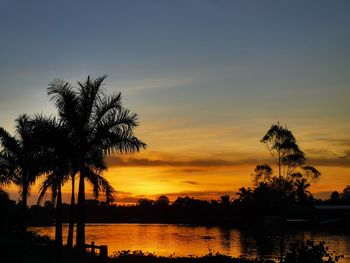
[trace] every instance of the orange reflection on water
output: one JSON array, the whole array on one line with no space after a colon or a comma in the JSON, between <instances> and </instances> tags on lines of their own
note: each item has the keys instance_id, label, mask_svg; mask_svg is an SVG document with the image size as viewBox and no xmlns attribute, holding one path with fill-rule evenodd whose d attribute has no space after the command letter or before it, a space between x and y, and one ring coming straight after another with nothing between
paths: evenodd
<instances>
[{"instance_id":1,"label":"orange reflection on water","mask_svg":"<svg viewBox=\"0 0 350 263\"><path fill-rule=\"evenodd\" d=\"M191 227L179 225L163 224L88 224L86 227L86 243L94 241L96 245L108 245L108 251L110 255L115 251L130 250L141 250L145 252L151 252L159 255L166 256L173 255L177 256L200 255L204 255L210 252L219 252L239 256L242 252L239 245L234 244L239 240L239 232L234 232L230 231L226 232L217 227ZM54 239L54 227L32 227L28 230L36 232L41 235L45 235ZM64 224L63 229L63 239L66 240L67 236L68 226Z\"/></svg>"},{"instance_id":2,"label":"orange reflection on water","mask_svg":"<svg viewBox=\"0 0 350 263\"><path fill-rule=\"evenodd\" d=\"M131 250L140 250L162 256L189 256L187 255L202 256L211 252L215 253L218 252L236 257L241 255L246 257L255 258L275 259L279 252L280 239L279 235L272 230L265 232L256 232L249 230L242 230L229 228L164 224L87 224L86 229L86 243L90 243L94 241L96 245L107 245L109 255L116 251ZM316 241L324 241L331 251L336 250L338 254L344 254L345 258L342 262L350 262L350 233L338 232L310 232L306 231L286 234L285 239L285 244L294 240L303 240L310 239ZM49 227L33 227L28 230L34 231L41 235L45 235L54 238L54 226ZM63 229L63 237L65 241L67 237L68 226L64 224Z\"/></svg>"}]
</instances>

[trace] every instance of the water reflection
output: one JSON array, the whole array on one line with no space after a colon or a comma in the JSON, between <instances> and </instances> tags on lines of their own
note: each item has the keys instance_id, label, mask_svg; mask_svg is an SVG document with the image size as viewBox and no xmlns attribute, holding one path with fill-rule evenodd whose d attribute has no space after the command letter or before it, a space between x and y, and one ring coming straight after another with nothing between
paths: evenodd
<instances>
[{"instance_id":1,"label":"water reflection","mask_svg":"<svg viewBox=\"0 0 350 263\"><path fill-rule=\"evenodd\" d=\"M268 232L227 228L177 225L163 224L89 224L86 228L86 242L94 241L97 245L107 245L110 255L115 251L128 250L139 250L153 252L159 255L169 256L170 254L177 256L199 255L204 255L210 252L218 252L234 256L240 256L255 257L269 259L275 259L279 256L280 238L280 233L269 230ZM345 255L346 259L341 262L350 262L350 237L349 233L338 232L299 232L297 233L290 233L284 236L286 243L293 240L305 240L309 239L317 241L325 241L329 248ZM54 238L54 227L33 227L29 230ZM64 233L64 240L67 236L68 226L64 225L63 229Z\"/></svg>"}]
</instances>

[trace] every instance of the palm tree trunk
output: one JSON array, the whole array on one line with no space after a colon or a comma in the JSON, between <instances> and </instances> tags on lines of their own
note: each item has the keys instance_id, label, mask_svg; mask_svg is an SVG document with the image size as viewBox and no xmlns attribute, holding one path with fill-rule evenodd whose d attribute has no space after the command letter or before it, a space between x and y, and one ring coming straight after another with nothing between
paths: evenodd
<instances>
[{"instance_id":1,"label":"palm tree trunk","mask_svg":"<svg viewBox=\"0 0 350 263\"><path fill-rule=\"evenodd\" d=\"M84 175L81 170L80 173L79 184L78 195L77 216L77 229L76 244L78 252L82 255L85 253L85 192L84 179Z\"/></svg>"},{"instance_id":2,"label":"palm tree trunk","mask_svg":"<svg viewBox=\"0 0 350 263\"><path fill-rule=\"evenodd\" d=\"M56 210L56 218L55 237L55 242L56 248L58 252L61 250L62 246L62 199L61 188L61 184L59 184L58 189L57 199Z\"/></svg>"},{"instance_id":3,"label":"palm tree trunk","mask_svg":"<svg viewBox=\"0 0 350 263\"><path fill-rule=\"evenodd\" d=\"M69 225L67 243L67 247L72 248L73 246L74 225L74 221L75 203L75 176L72 176L71 181L72 179L72 186L71 201L69 219Z\"/></svg>"},{"instance_id":4,"label":"palm tree trunk","mask_svg":"<svg viewBox=\"0 0 350 263\"><path fill-rule=\"evenodd\" d=\"M25 181L26 180L23 180L22 191L22 221L21 219L22 227L22 231L24 234L27 230L27 203L28 191L28 187Z\"/></svg>"},{"instance_id":5,"label":"palm tree trunk","mask_svg":"<svg viewBox=\"0 0 350 263\"><path fill-rule=\"evenodd\" d=\"M281 158L280 149L278 152L278 162L279 174L279 178L281 178Z\"/></svg>"}]
</instances>

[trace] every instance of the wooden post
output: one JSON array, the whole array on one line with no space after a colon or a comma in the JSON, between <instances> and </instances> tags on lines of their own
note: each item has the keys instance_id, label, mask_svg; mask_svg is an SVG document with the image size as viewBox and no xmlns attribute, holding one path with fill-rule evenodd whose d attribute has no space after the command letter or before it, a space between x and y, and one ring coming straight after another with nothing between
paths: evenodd
<instances>
[{"instance_id":1,"label":"wooden post","mask_svg":"<svg viewBox=\"0 0 350 263\"><path fill-rule=\"evenodd\" d=\"M95 249L94 242L91 242L91 254L94 255L95 255Z\"/></svg>"},{"instance_id":2,"label":"wooden post","mask_svg":"<svg viewBox=\"0 0 350 263\"><path fill-rule=\"evenodd\" d=\"M101 245L100 248L100 257L106 259L108 256L108 249L106 245Z\"/></svg>"}]
</instances>

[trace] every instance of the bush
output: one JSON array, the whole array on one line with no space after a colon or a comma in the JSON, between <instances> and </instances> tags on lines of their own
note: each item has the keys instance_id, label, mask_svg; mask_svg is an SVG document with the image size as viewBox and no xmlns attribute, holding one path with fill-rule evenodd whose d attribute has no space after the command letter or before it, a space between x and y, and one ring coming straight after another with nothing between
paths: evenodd
<instances>
[{"instance_id":1,"label":"bush","mask_svg":"<svg viewBox=\"0 0 350 263\"><path fill-rule=\"evenodd\" d=\"M300 241L296 241L290 244L289 249L287 253L285 258L284 263L335 263L345 256L342 255L338 256L333 252L329 252L328 247L325 247L325 242L316 243L312 241L308 240L305 243Z\"/></svg>"}]
</instances>

